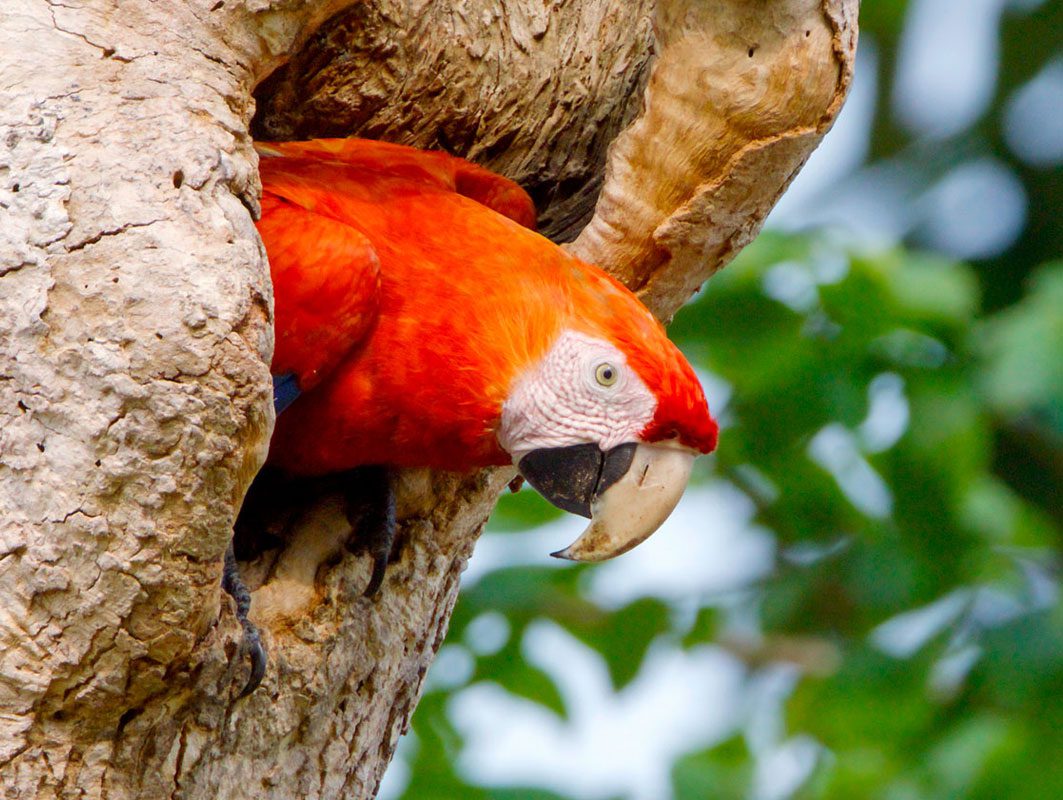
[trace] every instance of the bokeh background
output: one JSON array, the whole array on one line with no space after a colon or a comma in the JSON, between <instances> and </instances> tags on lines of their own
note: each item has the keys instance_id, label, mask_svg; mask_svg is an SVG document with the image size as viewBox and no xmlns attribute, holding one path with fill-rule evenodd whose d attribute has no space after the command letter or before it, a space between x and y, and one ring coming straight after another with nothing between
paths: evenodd
<instances>
[{"instance_id":1,"label":"bokeh background","mask_svg":"<svg viewBox=\"0 0 1063 800\"><path fill-rule=\"evenodd\" d=\"M1059 595L1063 502L1063 2L1029 0L864 0L856 84L838 123L773 214L765 233L679 313L670 332L700 371L723 430L718 454L700 460L694 483L670 521L652 540L617 561L590 568L555 562L546 554L570 542L583 528L526 490L503 498L470 565L449 635L380 797L409 800L663 800L824 798L897 800L1063 798L1063 615Z\"/></svg>"}]
</instances>

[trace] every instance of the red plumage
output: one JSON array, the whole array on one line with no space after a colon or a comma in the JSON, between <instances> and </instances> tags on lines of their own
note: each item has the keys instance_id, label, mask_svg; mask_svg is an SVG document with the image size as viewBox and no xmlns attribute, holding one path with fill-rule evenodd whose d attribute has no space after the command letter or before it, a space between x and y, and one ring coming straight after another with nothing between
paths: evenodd
<instances>
[{"instance_id":1,"label":"red plumage","mask_svg":"<svg viewBox=\"0 0 1063 800\"><path fill-rule=\"evenodd\" d=\"M531 230L535 211L529 198L516 184L456 157L361 140L320 140L315 142L262 145L263 216L258 226L269 254L275 289L277 341L273 372L295 371L306 393L278 419L269 460L291 471L311 475L372 463L462 469L511 462L495 437L502 406L516 380L546 353L561 331L569 328L614 342L658 400L657 413L643 435L648 442L673 437L704 453L715 447L716 427L691 367L633 294L599 269L579 261Z\"/></svg>"}]
</instances>

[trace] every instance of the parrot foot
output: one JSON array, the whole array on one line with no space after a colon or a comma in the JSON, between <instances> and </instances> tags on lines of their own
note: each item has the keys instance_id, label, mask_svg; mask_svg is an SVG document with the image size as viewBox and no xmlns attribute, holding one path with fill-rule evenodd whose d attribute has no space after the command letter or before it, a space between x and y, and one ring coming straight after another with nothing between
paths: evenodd
<instances>
[{"instance_id":1,"label":"parrot foot","mask_svg":"<svg viewBox=\"0 0 1063 800\"><path fill-rule=\"evenodd\" d=\"M396 501L388 470L381 465L356 469L357 480L351 481L347 490L347 515L354 531L346 544L348 551L356 553L366 552L373 558L373 564L370 579L363 593L365 597L373 597L381 587L391 555L396 531Z\"/></svg>"},{"instance_id":2,"label":"parrot foot","mask_svg":"<svg viewBox=\"0 0 1063 800\"><path fill-rule=\"evenodd\" d=\"M240 699L252 693L260 684L267 668L267 656L258 629L248 618L251 602L250 594L239 573L233 545L231 540L225 555L222 583L222 588L234 599L236 606L236 615L243 629L243 647L250 656L251 670L247 682L236 699Z\"/></svg>"}]
</instances>

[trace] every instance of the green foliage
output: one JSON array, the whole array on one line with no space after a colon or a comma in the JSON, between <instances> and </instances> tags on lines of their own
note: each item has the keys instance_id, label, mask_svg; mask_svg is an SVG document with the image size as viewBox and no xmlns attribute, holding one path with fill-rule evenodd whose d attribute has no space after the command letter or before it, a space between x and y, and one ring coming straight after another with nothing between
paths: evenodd
<instances>
[{"instance_id":1,"label":"green foliage","mask_svg":"<svg viewBox=\"0 0 1063 800\"><path fill-rule=\"evenodd\" d=\"M501 503L504 511L495 516L493 523L494 529L500 531L521 531L561 518L564 512L549 503L534 491L521 491L516 493L504 495Z\"/></svg>"},{"instance_id":2,"label":"green foliage","mask_svg":"<svg viewBox=\"0 0 1063 800\"><path fill-rule=\"evenodd\" d=\"M1014 415L1029 411L1040 414L1058 433L1063 434L1063 260L1044 265L1033 275L1029 294L1019 303L994 317L982 327L980 343L988 366L983 375L984 390L993 406L1004 414Z\"/></svg>"},{"instance_id":3,"label":"green foliage","mask_svg":"<svg viewBox=\"0 0 1063 800\"><path fill-rule=\"evenodd\" d=\"M677 797L692 798L713 798L717 800L740 800L746 797L752 777L751 761L748 750L740 739L734 738L711 749L681 757L675 764L672 771L673 791Z\"/></svg>"}]
</instances>

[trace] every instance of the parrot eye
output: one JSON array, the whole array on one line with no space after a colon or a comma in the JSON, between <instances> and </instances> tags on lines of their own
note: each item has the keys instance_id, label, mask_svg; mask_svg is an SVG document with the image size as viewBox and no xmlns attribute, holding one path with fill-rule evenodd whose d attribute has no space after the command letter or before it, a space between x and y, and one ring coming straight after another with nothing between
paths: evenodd
<instances>
[{"instance_id":1,"label":"parrot eye","mask_svg":"<svg viewBox=\"0 0 1063 800\"><path fill-rule=\"evenodd\" d=\"M599 385L606 387L614 386L618 379L618 370L612 364L606 363L600 363L595 370L595 378Z\"/></svg>"}]
</instances>

